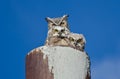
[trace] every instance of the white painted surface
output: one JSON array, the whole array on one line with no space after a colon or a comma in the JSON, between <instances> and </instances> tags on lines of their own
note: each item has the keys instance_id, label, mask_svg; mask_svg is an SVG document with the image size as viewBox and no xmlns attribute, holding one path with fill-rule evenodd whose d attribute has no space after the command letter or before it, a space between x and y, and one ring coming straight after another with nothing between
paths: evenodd
<instances>
[{"instance_id":1,"label":"white painted surface","mask_svg":"<svg viewBox=\"0 0 120 79\"><path fill-rule=\"evenodd\" d=\"M89 66L87 56L85 52L81 52L75 49L68 47L62 47L58 46L54 47L48 47L44 46L37 49L40 49L44 54L43 58L45 59L47 55L48 59L49 68L50 72L52 72L54 75L54 79L85 79L86 73L87 75L87 70Z\"/></svg>"}]
</instances>

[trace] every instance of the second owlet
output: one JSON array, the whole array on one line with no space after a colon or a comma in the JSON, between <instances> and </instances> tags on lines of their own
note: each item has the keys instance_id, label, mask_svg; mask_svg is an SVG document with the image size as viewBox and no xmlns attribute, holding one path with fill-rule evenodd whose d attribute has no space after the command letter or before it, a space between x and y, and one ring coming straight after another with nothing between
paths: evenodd
<instances>
[{"instance_id":1,"label":"second owlet","mask_svg":"<svg viewBox=\"0 0 120 79\"><path fill-rule=\"evenodd\" d=\"M69 41L67 37L70 32L66 27L57 26L53 26L53 27L49 29L47 38L46 43L45 45L50 46L68 46L69 45L68 41Z\"/></svg>"},{"instance_id":2,"label":"second owlet","mask_svg":"<svg viewBox=\"0 0 120 79\"><path fill-rule=\"evenodd\" d=\"M84 36L81 34L74 33L70 33L68 36L69 41L69 45L72 47L81 51L84 51L86 41Z\"/></svg>"}]
</instances>

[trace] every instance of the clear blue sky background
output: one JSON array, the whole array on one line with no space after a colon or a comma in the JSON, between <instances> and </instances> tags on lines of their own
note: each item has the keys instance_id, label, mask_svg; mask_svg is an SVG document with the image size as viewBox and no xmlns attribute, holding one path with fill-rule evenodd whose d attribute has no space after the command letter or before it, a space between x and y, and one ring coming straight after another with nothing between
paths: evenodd
<instances>
[{"instance_id":1,"label":"clear blue sky background","mask_svg":"<svg viewBox=\"0 0 120 79\"><path fill-rule=\"evenodd\" d=\"M48 16L51 17L55 17L62 16L65 14L70 14L69 21L70 28L72 32L81 33L86 37L87 42L86 46L86 50L90 56L92 65L91 68L92 75L92 79L120 79L120 0L7 0L9 1L4 0L0 2L0 20L1 18L0 25L0 56L0 79L25 79L25 57L28 52L34 48L41 46L44 44L46 38L48 27L47 29L47 24L44 18Z\"/></svg>"}]
</instances>

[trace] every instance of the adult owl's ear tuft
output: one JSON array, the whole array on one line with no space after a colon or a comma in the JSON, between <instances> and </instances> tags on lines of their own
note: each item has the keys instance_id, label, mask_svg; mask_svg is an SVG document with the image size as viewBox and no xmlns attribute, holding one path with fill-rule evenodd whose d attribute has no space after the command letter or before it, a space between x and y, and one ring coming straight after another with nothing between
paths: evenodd
<instances>
[{"instance_id":1,"label":"adult owl's ear tuft","mask_svg":"<svg viewBox=\"0 0 120 79\"><path fill-rule=\"evenodd\" d=\"M62 16L65 17L66 17L66 18L70 16L67 14Z\"/></svg>"},{"instance_id":2,"label":"adult owl's ear tuft","mask_svg":"<svg viewBox=\"0 0 120 79\"><path fill-rule=\"evenodd\" d=\"M47 17L44 19L48 22L51 22L52 21L51 18Z\"/></svg>"},{"instance_id":3,"label":"adult owl's ear tuft","mask_svg":"<svg viewBox=\"0 0 120 79\"><path fill-rule=\"evenodd\" d=\"M63 15L62 20L67 19L69 16L70 15Z\"/></svg>"},{"instance_id":4,"label":"adult owl's ear tuft","mask_svg":"<svg viewBox=\"0 0 120 79\"><path fill-rule=\"evenodd\" d=\"M67 14L64 16L69 17L69 15Z\"/></svg>"}]
</instances>

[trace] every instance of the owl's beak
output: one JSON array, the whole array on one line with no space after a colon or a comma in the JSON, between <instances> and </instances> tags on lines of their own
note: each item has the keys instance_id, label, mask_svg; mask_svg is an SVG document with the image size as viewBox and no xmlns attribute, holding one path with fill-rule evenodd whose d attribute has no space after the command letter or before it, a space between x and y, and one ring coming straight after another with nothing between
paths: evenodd
<instances>
[{"instance_id":1,"label":"owl's beak","mask_svg":"<svg viewBox=\"0 0 120 79\"><path fill-rule=\"evenodd\" d=\"M60 35L57 37L61 38L65 38L65 36L63 36L62 32L57 33Z\"/></svg>"},{"instance_id":2,"label":"owl's beak","mask_svg":"<svg viewBox=\"0 0 120 79\"><path fill-rule=\"evenodd\" d=\"M59 34L59 38L60 37L62 36L62 32L57 33Z\"/></svg>"}]
</instances>

